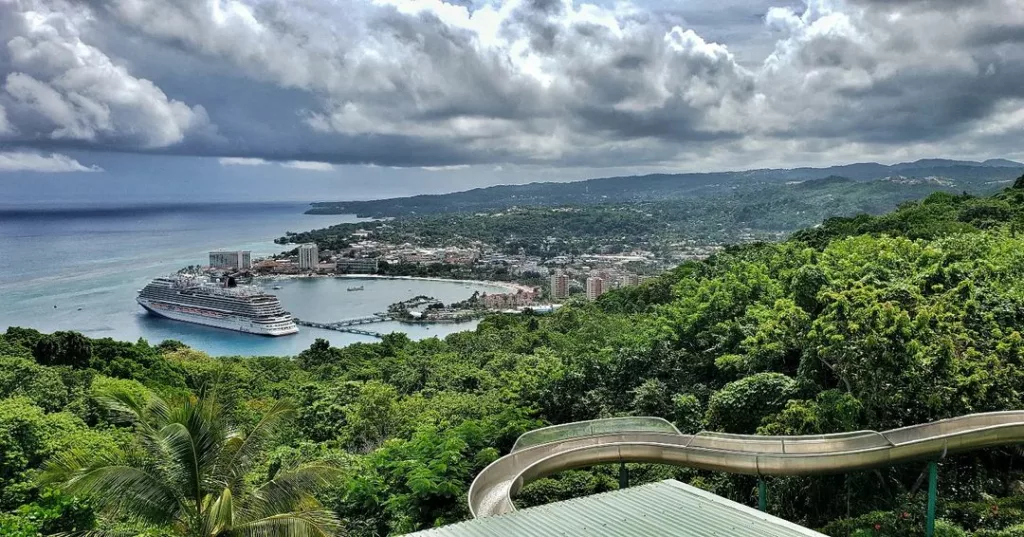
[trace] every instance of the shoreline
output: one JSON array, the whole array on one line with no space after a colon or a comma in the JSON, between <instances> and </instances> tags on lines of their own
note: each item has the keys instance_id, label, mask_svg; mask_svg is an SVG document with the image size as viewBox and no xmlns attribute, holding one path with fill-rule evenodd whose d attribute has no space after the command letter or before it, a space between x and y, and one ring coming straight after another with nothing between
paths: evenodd
<instances>
[{"instance_id":1,"label":"shoreline","mask_svg":"<svg viewBox=\"0 0 1024 537\"><path fill-rule=\"evenodd\" d=\"M447 282L476 285L484 285L498 288L503 290L507 293L526 292L532 292L532 287L511 282L507 282L484 280L474 280L439 278L433 277L399 276L364 274L306 275L295 274L260 276L256 280L285 280L315 278L347 279L356 280L393 280Z\"/></svg>"}]
</instances>

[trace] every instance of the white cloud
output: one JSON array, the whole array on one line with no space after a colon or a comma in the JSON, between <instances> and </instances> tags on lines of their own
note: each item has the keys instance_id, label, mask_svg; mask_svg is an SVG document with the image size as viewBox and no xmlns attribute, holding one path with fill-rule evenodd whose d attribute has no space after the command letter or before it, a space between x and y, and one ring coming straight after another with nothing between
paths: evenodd
<instances>
[{"instance_id":1,"label":"white cloud","mask_svg":"<svg viewBox=\"0 0 1024 537\"><path fill-rule=\"evenodd\" d=\"M264 159L258 158L228 157L223 157L218 159L219 164L223 166L230 166L234 165L239 166L258 166L270 164L270 162Z\"/></svg>"},{"instance_id":2,"label":"white cloud","mask_svg":"<svg viewBox=\"0 0 1024 537\"><path fill-rule=\"evenodd\" d=\"M222 157L218 159L219 164L223 166L261 166L273 164L286 168L307 171L333 171L334 167L331 163L312 161L300 161L296 160L280 162L275 162L260 158L240 157Z\"/></svg>"},{"instance_id":3,"label":"white cloud","mask_svg":"<svg viewBox=\"0 0 1024 537\"><path fill-rule=\"evenodd\" d=\"M66 155L54 153L46 155L32 152L14 151L16 152L0 152L0 172L24 171L54 173L67 172L99 172L104 171L99 166L84 166L76 160Z\"/></svg>"},{"instance_id":4,"label":"white cloud","mask_svg":"<svg viewBox=\"0 0 1024 537\"><path fill-rule=\"evenodd\" d=\"M466 169L471 166L463 164L461 165L433 166L424 166L420 168L424 170L433 172L444 171L452 171L457 170Z\"/></svg>"},{"instance_id":5,"label":"white cloud","mask_svg":"<svg viewBox=\"0 0 1024 537\"><path fill-rule=\"evenodd\" d=\"M8 116L18 118L18 130L22 138L84 141L102 145L150 149L165 147L180 143L191 133L214 134L205 109L171 99L151 81L133 76L124 65L117 63L101 49L82 41L82 28L88 26L93 16L88 9L59 0L24 0L20 2L0 2L0 18L5 20L4 28L21 27L17 35L0 36L0 41L5 42L9 71L3 81L0 102L8 111Z\"/></svg>"},{"instance_id":6,"label":"white cloud","mask_svg":"<svg viewBox=\"0 0 1024 537\"><path fill-rule=\"evenodd\" d=\"M333 165L329 163L312 161L289 161L281 163L282 167L307 171L317 171L321 172L328 171L333 171L334 169Z\"/></svg>"}]
</instances>

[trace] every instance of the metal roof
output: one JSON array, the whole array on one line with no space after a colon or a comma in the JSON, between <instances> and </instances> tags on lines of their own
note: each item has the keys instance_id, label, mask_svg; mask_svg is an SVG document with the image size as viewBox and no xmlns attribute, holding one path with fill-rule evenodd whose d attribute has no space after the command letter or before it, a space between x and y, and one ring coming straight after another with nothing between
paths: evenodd
<instances>
[{"instance_id":1,"label":"metal roof","mask_svg":"<svg viewBox=\"0 0 1024 537\"><path fill-rule=\"evenodd\" d=\"M477 519L411 534L418 537L560 537L592 536L615 537L654 536L677 537L826 537L821 534L716 495L673 480L659 482L521 510L502 515Z\"/></svg>"}]
</instances>

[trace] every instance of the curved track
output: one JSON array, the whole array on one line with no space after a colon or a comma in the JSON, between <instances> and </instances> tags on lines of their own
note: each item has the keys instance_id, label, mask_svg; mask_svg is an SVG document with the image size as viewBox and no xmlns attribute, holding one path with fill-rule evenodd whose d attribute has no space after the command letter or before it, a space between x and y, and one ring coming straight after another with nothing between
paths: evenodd
<instances>
[{"instance_id":1,"label":"curved track","mask_svg":"<svg viewBox=\"0 0 1024 537\"><path fill-rule=\"evenodd\" d=\"M525 484L544 476L568 469L615 462L649 462L752 475L808 475L841 473L942 456L946 454L1024 442L1024 410L969 415L884 432L868 431L812 436L756 436L701 432L695 435L682 435L668 422L655 418L644 418L646 424L638 425L635 420L610 419L557 426L528 433L521 438L511 453L497 460L482 471L471 485L468 500L472 516L483 517L515 511L512 499ZM533 438L552 438L529 446L520 445L530 434L541 433Z\"/></svg>"}]
</instances>

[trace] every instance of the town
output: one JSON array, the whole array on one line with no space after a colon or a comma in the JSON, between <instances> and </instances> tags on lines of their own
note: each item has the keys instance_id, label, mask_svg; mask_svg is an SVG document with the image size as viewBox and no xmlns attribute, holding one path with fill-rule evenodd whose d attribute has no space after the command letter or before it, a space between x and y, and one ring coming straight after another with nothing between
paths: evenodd
<instances>
[{"instance_id":1,"label":"town","mask_svg":"<svg viewBox=\"0 0 1024 537\"><path fill-rule=\"evenodd\" d=\"M404 322L456 322L496 312L549 311L560 306L564 301L577 297L593 300L614 289L637 285L675 265L651 252L639 249L621 253L559 254L547 257L526 254L524 249L511 255L479 240L464 246L428 247L409 243L395 244L376 238L374 229L356 229L342 242L344 247L327 250L314 242L300 243L292 250L264 258L254 258L250 251L210 251L208 273L225 273L265 280L302 277L399 278L424 278L465 281L486 281L504 288L501 292L477 293L463 302L448 305L432 302L412 306L395 304L389 313ZM720 246L687 245L686 259L702 259L718 251Z\"/></svg>"}]
</instances>

